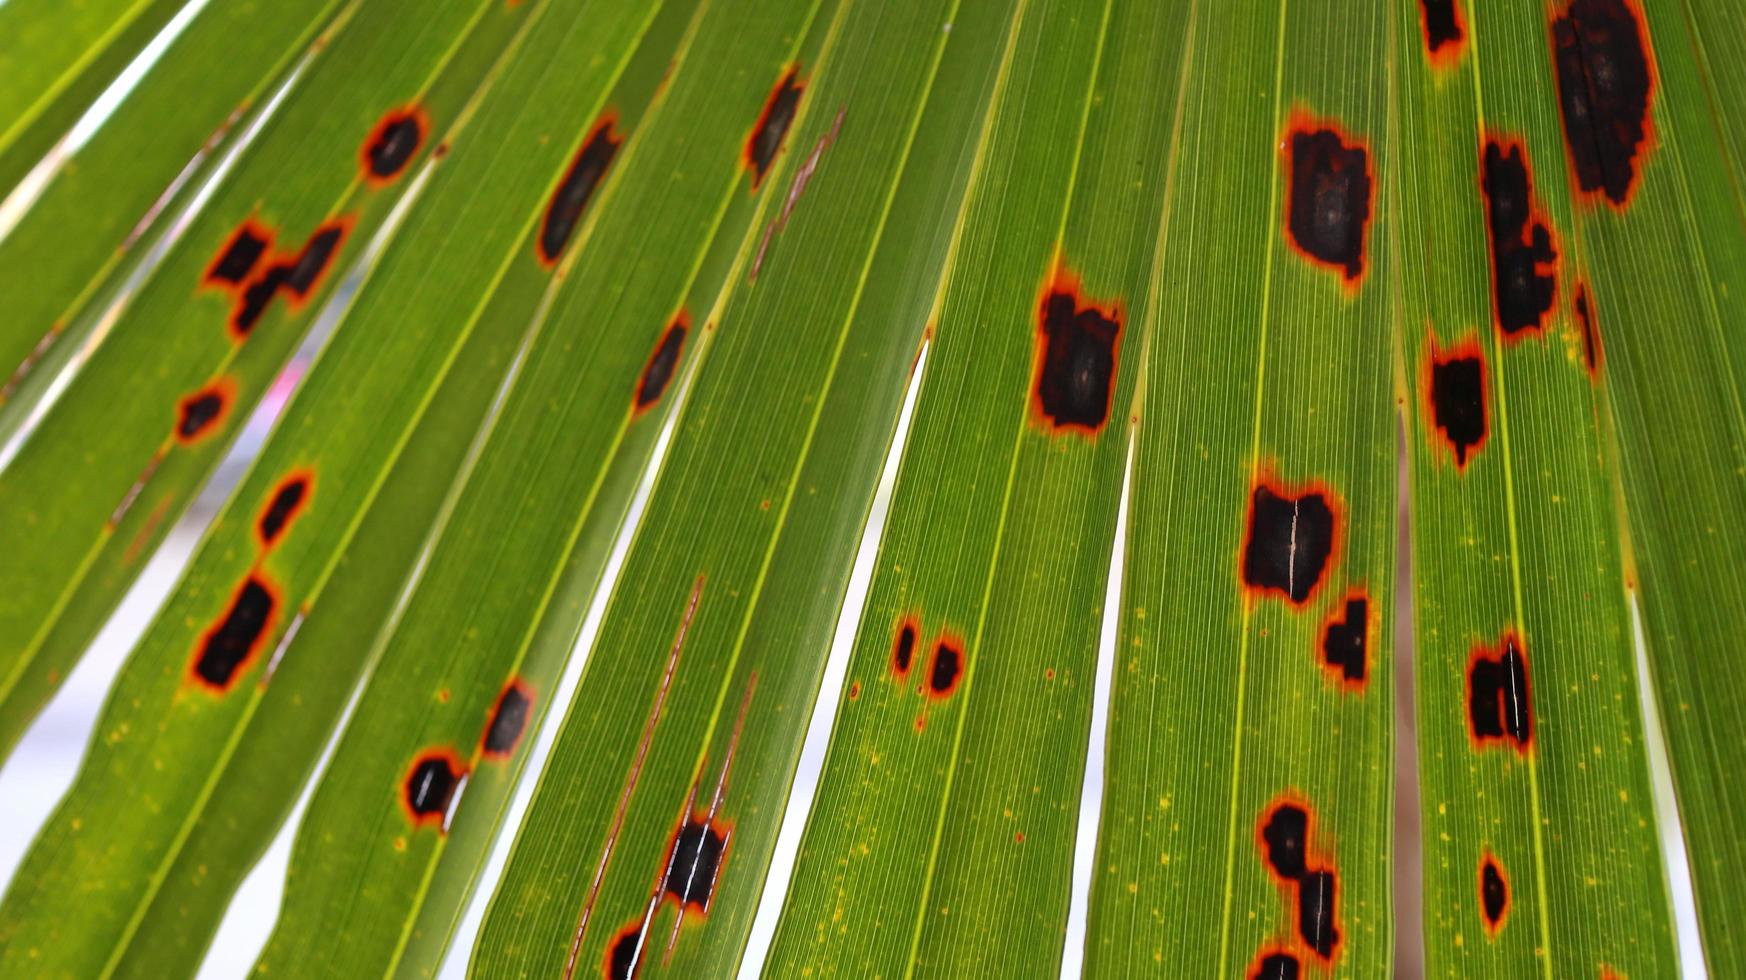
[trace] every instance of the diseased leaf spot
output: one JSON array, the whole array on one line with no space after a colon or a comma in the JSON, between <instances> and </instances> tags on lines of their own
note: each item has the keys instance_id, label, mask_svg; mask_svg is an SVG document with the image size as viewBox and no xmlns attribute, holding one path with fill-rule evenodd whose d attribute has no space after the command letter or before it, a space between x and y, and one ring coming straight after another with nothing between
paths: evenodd
<instances>
[{"instance_id":1,"label":"diseased leaf spot","mask_svg":"<svg viewBox=\"0 0 1746 980\"><path fill-rule=\"evenodd\" d=\"M1300 607L1315 593L1333 560L1339 534L1338 519L1330 493L1320 489L1308 489L1296 494L1262 480L1252 490L1242 565L1243 580L1249 588L1261 593L1277 592Z\"/></svg>"},{"instance_id":2,"label":"diseased leaf spot","mask_svg":"<svg viewBox=\"0 0 1746 980\"><path fill-rule=\"evenodd\" d=\"M525 683L516 680L510 682L500 694L493 709L491 717L484 734L482 750L486 757L505 758L511 755L522 738L533 703L532 693Z\"/></svg>"},{"instance_id":3,"label":"diseased leaf spot","mask_svg":"<svg viewBox=\"0 0 1746 980\"><path fill-rule=\"evenodd\" d=\"M365 178L371 185L380 186L390 183L402 174L422 144L429 129L428 122L423 113L414 107L392 110L378 122L362 146L361 157Z\"/></svg>"},{"instance_id":4,"label":"diseased leaf spot","mask_svg":"<svg viewBox=\"0 0 1746 980\"><path fill-rule=\"evenodd\" d=\"M572 235L588 203L623 142L615 130L616 117L609 112L593 129L576 154L552 194L543 219L538 251L540 262L549 267L555 265Z\"/></svg>"},{"instance_id":5,"label":"diseased leaf spot","mask_svg":"<svg viewBox=\"0 0 1746 980\"><path fill-rule=\"evenodd\" d=\"M1488 415L1486 397L1486 375L1484 357L1476 338L1470 338L1448 350L1439 350L1434 334L1428 342L1428 390L1433 433L1441 437L1437 441L1451 453L1459 472L1463 471L1470 460L1483 447L1488 435Z\"/></svg>"},{"instance_id":6,"label":"diseased leaf spot","mask_svg":"<svg viewBox=\"0 0 1746 980\"><path fill-rule=\"evenodd\" d=\"M234 397L234 386L227 378L185 396L178 404L175 434L177 441L185 445L196 443L211 435L227 415Z\"/></svg>"},{"instance_id":7,"label":"diseased leaf spot","mask_svg":"<svg viewBox=\"0 0 1746 980\"><path fill-rule=\"evenodd\" d=\"M753 172L752 188L756 189L761 183L777 153L781 150L787 133L795 117L805 86L798 81L798 67L790 67L772 90L763 109L746 142L743 153L744 164Z\"/></svg>"},{"instance_id":8,"label":"diseased leaf spot","mask_svg":"<svg viewBox=\"0 0 1746 980\"><path fill-rule=\"evenodd\" d=\"M1340 940L1340 934L1335 922L1335 905L1336 875L1330 870L1310 870L1303 876L1298 885L1298 930L1303 941L1323 960L1331 960Z\"/></svg>"},{"instance_id":9,"label":"diseased leaf spot","mask_svg":"<svg viewBox=\"0 0 1746 980\"><path fill-rule=\"evenodd\" d=\"M416 825L444 827L451 800L467 770L455 754L445 749L428 750L416 758L403 783L402 802L409 818Z\"/></svg>"},{"instance_id":10,"label":"diseased leaf spot","mask_svg":"<svg viewBox=\"0 0 1746 980\"><path fill-rule=\"evenodd\" d=\"M277 598L269 584L258 575L250 574L237 590L223 616L201 636L192 668L193 677L201 684L218 694L228 691L236 677L259 653L276 615Z\"/></svg>"},{"instance_id":11,"label":"diseased leaf spot","mask_svg":"<svg viewBox=\"0 0 1746 980\"><path fill-rule=\"evenodd\" d=\"M711 904L728 846L728 836L724 827L692 815L674 837L661 887L664 895L677 901L682 907L706 914Z\"/></svg>"},{"instance_id":12,"label":"diseased leaf spot","mask_svg":"<svg viewBox=\"0 0 1746 980\"><path fill-rule=\"evenodd\" d=\"M1457 0L1420 0L1421 20L1428 54L1433 66L1440 69L1448 68L1458 60L1464 48L1465 33Z\"/></svg>"},{"instance_id":13,"label":"diseased leaf spot","mask_svg":"<svg viewBox=\"0 0 1746 980\"><path fill-rule=\"evenodd\" d=\"M205 272L203 283L222 289L235 288L245 282L260 261L269 251L273 242L273 235L271 231L252 219L246 219L223 245Z\"/></svg>"},{"instance_id":14,"label":"diseased leaf spot","mask_svg":"<svg viewBox=\"0 0 1746 980\"><path fill-rule=\"evenodd\" d=\"M892 648L892 671L901 678L906 677L912 665L919 638L920 622L912 615L904 618L899 624Z\"/></svg>"},{"instance_id":15,"label":"diseased leaf spot","mask_svg":"<svg viewBox=\"0 0 1746 980\"><path fill-rule=\"evenodd\" d=\"M1289 952L1275 950L1265 951L1248 974L1249 980L1297 980L1300 976L1300 963L1297 957Z\"/></svg>"},{"instance_id":16,"label":"diseased leaf spot","mask_svg":"<svg viewBox=\"0 0 1746 980\"><path fill-rule=\"evenodd\" d=\"M1551 21L1551 34L1565 144L1580 191L1589 198L1601 194L1617 209L1627 205L1636 185L1640 160L1651 144L1650 106L1655 85L1655 74L1638 0L1573 0Z\"/></svg>"},{"instance_id":17,"label":"diseased leaf spot","mask_svg":"<svg viewBox=\"0 0 1746 980\"><path fill-rule=\"evenodd\" d=\"M1501 866L1494 856L1488 852L1483 857L1479 873L1479 888L1480 908L1488 934L1494 938L1501 929L1509 911L1510 896L1507 878Z\"/></svg>"},{"instance_id":18,"label":"diseased leaf spot","mask_svg":"<svg viewBox=\"0 0 1746 980\"><path fill-rule=\"evenodd\" d=\"M603 966L603 976L609 980L631 980L638 975L643 944L642 921L634 920L618 932L608 945Z\"/></svg>"},{"instance_id":19,"label":"diseased leaf spot","mask_svg":"<svg viewBox=\"0 0 1746 980\"><path fill-rule=\"evenodd\" d=\"M1332 670L1348 685L1361 687L1367 676L1367 650L1370 626L1368 597L1361 593L1347 597L1337 609L1341 618L1330 618L1323 630L1321 645L1324 665Z\"/></svg>"},{"instance_id":20,"label":"diseased leaf spot","mask_svg":"<svg viewBox=\"0 0 1746 980\"><path fill-rule=\"evenodd\" d=\"M689 327L688 315L682 310L666 329L640 375L635 400L635 409L640 412L658 401L668 387L680 358Z\"/></svg>"},{"instance_id":21,"label":"diseased leaf spot","mask_svg":"<svg viewBox=\"0 0 1746 980\"><path fill-rule=\"evenodd\" d=\"M274 261L259 267L255 275L243 285L230 321L230 331L237 340L245 339L259 322L274 298L284 292L294 308L299 307L316 288L330 266L334 255L343 244L353 224L352 217L344 217L320 225L295 256L276 256Z\"/></svg>"},{"instance_id":22,"label":"diseased leaf spot","mask_svg":"<svg viewBox=\"0 0 1746 980\"><path fill-rule=\"evenodd\" d=\"M301 512L306 503L313 482L307 473L297 472L286 477L279 484L257 523L260 542L264 548L275 544L282 533Z\"/></svg>"},{"instance_id":23,"label":"diseased leaf spot","mask_svg":"<svg viewBox=\"0 0 1746 980\"><path fill-rule=\"evenodd\" d=\"M1260 829L1263 852L1271 871L1278 877L1287 881L1297 881L1306 871L1306 850L1310 816L1305 809L1293 803L1282 802L1274 805L1266 814Z\"/></svg>"},{"instance_id":24,"label":"diseased leaf spot","mask_svg":"<svg viewBox=\"0 0 1746 980\"><path fill-rule=\"evenodd\" d=\"M1524 147L1518 142L1490 136L1484 143L1480 184L1486 203L1488 237L1492 256L1494 317L1505 337L1541 329L1556 297L1558 255L1554 238L1533 197L1531 176Z\"/></svg>"},{"instance_id":25,"label":"diseased leaf spot","mask_svg":"<svg viewBox=\"0 0 1746 980\"><path fill-rule=\"evenodd\" d=\"M1283 142L1286 158L1288 192L1286 218L1289 242L1308 260L1340 272L1348 289L1356 289L1365 271L1367 230L1371 213L1372 181L1367 148L1360 142L1343 134L1334 123L1314 120L1297 112L1288 126Z\"/></svg>"},{"instance_id":26,"label":"diseased leaf spot","mask_svg":"<svg viewBox=\"0 0 1746 980\"><path fill-rule=\"evenodd\" d=\"M1119 304L1105 308L1087 301L1081 294L1077 279L1058 263L1040 304L1033 409L1047 431L1076 430L1090 437L1101 431L1109 416L1113 399L1122 316Z\"/></svg>"},{"instance_id":27,"label":"diseased leaf spot","mask_svg":"<svg viewBox=\"0 0 1746 980\"><path fill-rule=\"evenodd\" d=\"M945 635L938 640L934 648L928 671L928 693L932 698L941 699L949 697L956 689L961 680L964 665L963 642L954 636Z\"/></svg>"},{"instance_id":28,"label":"diseased leaf spot","mask_svg":"<svg viewBox=\"0 0 1746 980\"><path fill-rule=\"evenodd\" d=\"M1468 668L1468 696L1470 732L1478 747L1502 743L1512 743L1523 754L1531 747L1533 731L1531 696L1525 647L1515 632L1506 632L1496 651L1477 645L1471 655Z\"/></svg>"},{"instance_id":29,"label":"diseased leaf spot","mask_svg":"<svg viewBox=\"0 0 1746 980\"><path fill-rule=\"evenodd\" d=\"M1575 317L1580 330L1584 361L1591 380L1598 382L1603 356L1596 315L1591 302L1588 288L1585 283L1578 283L1575 291L1574 308Z\"/></svg>"}]
</instances>

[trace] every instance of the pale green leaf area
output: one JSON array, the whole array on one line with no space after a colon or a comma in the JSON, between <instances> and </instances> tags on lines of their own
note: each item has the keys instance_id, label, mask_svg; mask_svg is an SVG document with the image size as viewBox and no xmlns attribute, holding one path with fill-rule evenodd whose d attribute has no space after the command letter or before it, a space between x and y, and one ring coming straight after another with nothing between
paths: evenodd
<instances>
[{"instance_id":1,"label":"pale green leaf area","mask_svg":"<svg viewBox=\"0 0 1746 980\"><path fill-rule=\"evenodd\" d=\"M72 785L41 827L0 900L0 976L191 977L231 909L273 921L252 973L266 976L709 977L1052 977L1066 957L1087 977L1386 977L1420 956L1430 977L1664 978L1698 974L1673 909L1668 840L1684 845L1708 975L1746 975L1745 787L1746 464L1746 9L1701 0L302 0L213 0L0 232L0 435L22 439L0 473L0 747L10 754L208 480L226 497L111 686ZM10 192L183 4L160 0L0 2L0 196ZM238 482L212 476L250 414L318 319L333 328ZM233 896L307 790L279 909L233 909ZM254 259L229 253L248 222L269 239ZM1416 800L1417 836L1397 835L1397 800ZM1671 773L1678 823L1654 787Z\"/></svg>"}]
</instances>

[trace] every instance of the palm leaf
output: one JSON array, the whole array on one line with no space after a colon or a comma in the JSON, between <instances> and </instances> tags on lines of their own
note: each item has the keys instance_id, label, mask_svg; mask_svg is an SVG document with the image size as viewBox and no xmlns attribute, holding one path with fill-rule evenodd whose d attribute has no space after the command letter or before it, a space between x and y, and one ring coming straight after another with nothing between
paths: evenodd
<instances>
[{"instance_id":1,"label":"palm leaf","mask_svg":"<svg viewBox=\"0 0 1746 980\"><path fill-rule=\"evenodd\" d=\"M1746 22L1734 7L1686 0L1222 2L611 0L217 3L193 9L162 57L86 142L56 142L183 5L152 0L8 1L1 19L0 100L0 436L0 527L12 529L0 563L0 745L15 746L317 320L334 331L114 683L78 775L0 899L0 973L175 976L195 970L239 884L311 781L280 915L256 968L269 973L429 975L465 957L476 975L964 974L1383 975L1408 940L1434 975L1671 976L1679 970L1643 699L1658 701L1710 968L1740 972L1735 716L1746 706L1733 639L1746 632L1745 325L1730 298L1746 259ZM1411 673L1422 840L1394 839L1395 685ZM1396 920L1397 862L1423 865L1423 921ZM450 951L473 892L490 903L475 944Z\"/></svg>"}]
</instances>

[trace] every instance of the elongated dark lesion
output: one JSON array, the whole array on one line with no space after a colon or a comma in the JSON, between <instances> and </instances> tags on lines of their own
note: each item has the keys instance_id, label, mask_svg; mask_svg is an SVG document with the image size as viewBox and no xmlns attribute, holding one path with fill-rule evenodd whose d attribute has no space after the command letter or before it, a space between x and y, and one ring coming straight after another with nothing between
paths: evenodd
<instances>
[{"instance_id":1,"label":"elongated dark lesion","mask_svg":"<svg viewBox=\"0 0 1746 980\"><path fill-rule=\"evenodd\" d=\"M1033 393L1033 412L1049 431L1075 431L1089 436L1101 432L1111 413L1116 380L1117 360L1123 324L1120 304L1100 304L1084 298L1076 277L1058 264L1052 279L1045 291L1038 312L1037 361Z\"/></svg>"},{"instance_id":2,"label":"elongated dark lesion","mask_svg":"<svg viewBox=\"0 0 1746 980\"><path fill-rule=\"evenodd\" d=\"M263 577L251 573L236 590L225 612L200 638L191 669L196 681L218 694L228 691L237 677L259 654L276 618L278 601L275 591Z\"/></svg>"},{"instance_id":3,"label":"elongated dark lesion","mask_svg":"<svg viewBox=\"0 0 1746 980\"><path fill-rule=\"evenodd\" d=\"M1315 831L1315 819L1307 803L1289 793L1274 800L1263 812L1256 831L1257 845L1267 871L1290 893L1295 907L1295 927L1300 942L1326 964L1337 958L1341 943L1341 933L1337 923L1337 903L1338 877L1331 859L1317 853L1310 842ZM1272 960L1271 969L1295 971L1298 965L1294 957ZM1259 968L1269 962L1266 957L1251 976L1271 976Z\"/></svg>"},{"instance_id":4,"label":"elongated dark lesion","mask_svg":"<svg viewBox=\"0 0 1746 980\"><path fill-rule=\"evenodd\" d=\"M517 679L510 682L499 695L482 739L482 752L486 757L505 758L511 755L522 739L533 705L533 693L526 683Z\"/></svg>"},{"instance_id":5,"label":"elongated dark lesion","mask_svg":"<svg viewBox=\"0 0 1746 980\"><path fill-rule=\"evenodd\" d=\"M361 149L361 163L366 180L375 185L384 185L397 179L405 170L422 145L428 132L429 124L422 111L415 108L400 108L385 114L368 135Z\"/></svg>"},{"instance_id":6,"label":"elongated dark lesion","mask_svg":"<svg viewBox=\"0 0 1746 980\"><path fill-rule=\"evenodd\" d=\"M1347 596L1337 607L1338 615L1328 621L1323 630L1321 647L1324 665L1349 686L1361 688L1368 676L1368 642L1370 630L1370 603L1367 595L1359 592Z\"/></svg>"},{"instance_id":7,"label":"elongated dark lesion","mask_svg":"<svg viewBox=\"0 0 1746 980\"><path fill-rule=\"evenodd\" d=\"M588 204L607 172L623 142L615 129L616 117L609 112L591 131L574 156L551 195L542 222L538 246L539 260L546 266L554 265L570 240Z\"/></svg>"},{"instance_id":8,"label":"elongated dark lesion","mask_svg":"<svg viewBox=\"0 0 1746 980\"><path fill-rule=\"evenodd\" d=\"M223 379L196 390L178 401L175 428L176 441L186 445L202 441L216 431L228 415L234 398L234 385L227 379Z\"/></svg>"},{"instance_id":9,"label":"elongated dark lesion","mask_svg":"<svg viewBox=\"0 0 1746 980\"><path fill-rule=\"evenodd\" d=\"M638 380L635 398L635 410L641 411L658 402L670 385L681 356L690 326L688 314L682 310L667 327L650 356Z\"/></svg>"},{"instance_id":10,"label":"elongated dark lesion","mask_svg":"<svg viewBox=\"0 0 1746 980\"><path fill-rule=\"evenodd\" d=\"M1428 399L1431 412L1431 430L1455 461L1458 471L1462 471L1486 443L1489 432L1489 417L1487 403L1487 375L1484 355L1476 339L1469 339L1448 350L1439 349L1432 335L1427 351Z\"/></svg>"},{"instance_id":11,"label":"elongated dark lesion","mask_svg":"<svg viewBox=\"0 0 1746 980\"><path fill-rule=\"evenodd\" d=\"M263 547L272 547L306 505L312 483L308 474L299 472L285 477L276 487L267 507L261 513L257 525L260 540Z\"/></svg>"},{"instance_id":12,"label":"elongated dark lesion","mask_svg":"<svg viewBox=\"0 0 1746 980\"><path fill-rule=\"evenodd\" d=\"M1496 857L1488 852L1482 858L1479 877L1479 906L1488 935L1495 937L1503 926L1510 907L1510 890L1507 876Z\"/></svg>"},{"instance_id":13,"label":"elongated dark lesion","mask_svg":"<svg viewBox=\"0 0 1746 980\"><path fill-rule=\"evenodd\" d=\"M1651 105L1655 88L1655 73L1646 29L1634 4L1623 0L1571 0L1550 24L1559 102L1565 143L1580 192L1590 196L1602 196L1616 208L1628 204L1638 181L1641 161L1651 145Z\"/></svg>"},{"instance_id":14,"label":"elongated dark lesion","mask_svg":"<svg viewBox=\"0 0 1746 980\"><path fill-rule=\"evenodd\" d=\"M1447 67L1458 59L1465 46L1465 30L1457 0L1420 0L1421 21L1427 53L1433 65L1439 67Z\"/></svg>"},{"instance_id":15,"label":"elongated dark lesion","mask_svg":"<svg viewBox=\"0 0 1746 980\"><path fill-rule=\"evenodd\" d=\"M1534 723L1526 648L1521 638L1512 631L1505 633L1495 649L1477 645L1470 657L1467 674L1468 714L1471 734L1479 748L1496 744L1512 746L1524 753L1532 746Z\"/></svg>"},{"instance_id":16,"label":"elongated dark lesion","mask_svg":"<svg viewBox=\"0 0 1746 980\"><path fill-rule=\"evenodd\" d=\"M790 66L772 90L758 119L749 135L743 151L744 163L753 174L752 185L755 189L760 185L775 157L782 147L789 129L797 113L804 86L799 80L798 66Z\"/></svg>"},{"instance_id":17,"label":"elongated dark lesion","mask_svg":"<svg viewBox=\"0 0 1746 980\"><path fill-rule=\"evenodd\" d=\"M1241 568L1243 583L1257 594L1278 593L1299 607L1306 603L1324 581L1334 557L1339 531L1339 519L1329 492L1316 486L1294 493L1262 479L1252 488Z\"/></svg>"},{"instance_id":18,"label":"elongated dark lesion","mask_svg":"<svg viewBox=\"0 0 1746 980\"><path fill-rule=\"evenodd\" d=\"M1487 231L1492 260L1494 312L1498 327L1506 338L1542 329L1557 296L1558 251L1550 226L1536 205L1525 147L1519 141L1489 136L1484 143L1481 162L1481 188L1485 200Z\"/></svg>"},{"instance_id":19,"label":"elongated dark lesion","mask_svg":"<svg viewBox=\"0 0 1746 980\"><path fill-rule=\"evenodd\" d=\"M1301 255L1315 263L1337 271L1349 287L1356 288L1365 271L1367 232L1372 210L1373 184L1367 147L1332 123L1314 120L1300 114L1294 117L1284 137L1288 175L1286 221L1288 240Z\"/></svg>"}]
</instances>

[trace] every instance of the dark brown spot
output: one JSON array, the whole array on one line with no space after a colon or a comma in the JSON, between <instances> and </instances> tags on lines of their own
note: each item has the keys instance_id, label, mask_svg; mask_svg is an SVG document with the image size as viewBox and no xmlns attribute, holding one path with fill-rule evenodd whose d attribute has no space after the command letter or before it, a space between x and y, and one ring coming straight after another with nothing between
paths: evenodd
<instances>
[{"instance_id":1,"label":"dark brown spot","mask_svg":"<svg viewBox=\"0 0 1746 980\"><path fill-rule=\"evenodd\" d=\"M226 379L207 386L179 400L175 433L176 439L182 444L193 444L212 434L227 414L234 395L234 386Z\"/></svg>"},{"instance_id":2,"label":"dark brown spot","mask_svg":"<svg viewBox=\"0 0 1746 980\"><path fill-rule=\"evenodd\" d=\"M1052 281L1045 291L1039 313L1033 409L1048 431L1075 429L1084 434L1097 434L1106 423L1112 405L1122 319L1119 307L1102 308L1082 298L1076 278L1058 265Z\"/></svg>"},{"instance_id":3,"label":"dark brown spot","mask_svg":"<svg viewBox=\"0 0 1746 980\"><path fill-rule=\"evenodd\" d=\"M1484 856L1480 867L1479 882L1480 907L1488 934L1495 936L1500 931L1509 910L1510 898L1507 878L1495 857L1488 852Z\"/></svg>"},{"instance_id":4,"label":"dark brown spot","mask_svg":"<svg viewBox=\"0 0 1746 980\"><path fill-rule=\"evenodd\" d=\"M608 946L603 965L603 976L608 980L631 980L638 975L643 947L642 921L634 920L618 932Z\"/></svg>"},{"instance_id":5,"label":"dark brown spot","mask_svg":"<svg viewBox=\"0 0 1746 980\"><path fill-rule=\"evenodd\" d=\"M1367 150L1361 142L1343 134L1336 125L1295 113L1284 138L1288 187L1286 218L1289 241L1304 258L1340 272L1349 289L1357 286L1365 270L1367 229L1371 213L1372 181Z\"/></svg>"},{"instance_id":6,"label":"dark brown spot","mask_svg":"<svg viewBox=\"0 0 1746 980\"><path fill-rule=\"evenodd\" d=\"M409 818L415 824L444 828L451 800L466 772L465 766L453 752L445 749L425 751L416 759L404 780L402 796L402 803Z\"/></svg>"},{"instance_id":7,"label":"dark brown spot","mask_svg":"<svg viewBox=\"0 0 1746 980\"><path fill-rule=\"evenodd\" d=\"M495 705L484 735L482 748L483 754L489 757L505 758L512 754L524 732L533 702L531 690L522 682L518 680L510 682L501 693Z\"/></svg>"},{"instance_id":8,"label":"dark brown spot","mask_svg":"<svg viewBox=\"0 0 1746 980\"><path fill-rule=\"evenodd\" d=\"M571 237L592 195L605 175L622 142L615 130L616 117L609 112L593 129L576 154L552 194L545 213L538 248L540 261L548 267L555 264Z\"/></svg>"},{"instance_id":9,"label":"dark brown spot","mask_svg":"<svg viewBox=\"0 0 1746 980\"><path fill-rule=\"evenodd\" d=\"M1249 589L1257 593L1278 592L1300 607L1315 593L1334 557L1339 537L1339 520L1329 492L1313 487L1296 494L1262 480L1252 490L1242 565L1242 579Z\"/></svg>"},{"instance_id":10,"label":"dark brown spot","mask_svg":"<svg viewBox=\"0 0 1746 980\"><path fill-rule=\"evenodd\" d=\"M1264 815L1259 831L1262 850L1268 866L1273 874L1286 881L1296 881L1305 874L1309 815L1303 807L1291 802L1281 802L1273 805Z\"/></svg>"},{"instance_id":11,"label":"dark brown spot","mask_svg":"<svg viewBox=\"0 0 1746 980\"><path fill-rule=\"evenodd\" d=\"M261 577L251 574L240 586L223 616L202 635L191 670L199 683L219 694L229 690L235 678L258 654L275 618L277 598L271 586Z\"/></svg>"},{"instance_id":12,"label":"dark brown spot","mask_svg":"<svg viewBox=\"0 0 1746 980\"><path fill-rule=\"evenodd\" d=\"M1581 334L1585 365L1592 380L1598 381L1603 355L1596 314L1591 303L1588 287L1585 283L1579 283L1575 289L1574 312Z\"/></svg>"},{"instance_id":13,"label":"dark brown spot","mask_svg":"<svg viewBox=\"0 0 1746 980\"><path fill-rule=\"evenodd\" d=\"M312 481L307 473L299 472L288 476L279 483L267 507L262 513L257 524L260 542L263 547L272 546L290 523L296 518L306 503Z\"/></svg>"},{"instance_id":14,"label":"dark brown spot","mask_svg":"<svg viewBox=\"0 0 1746 980\"><path fill-rule=\"evenodd\" d=\"M230 320L230 332L238 340L246 338L259 322L275 297L285 292L294 308L301 305L317 287L352 227L353 218L347 217L323 223L295 256L280 256L258 268L254 276L243 285Z\"/></svg>"},{"instance_id":15,"label":"dark brown spot","mask_svg":"<svg viewBox=\"0 0 1746 980\"><path fill-rule=\"evenodd\" d=\"M1579 189L1586 196L1604 195L1616 208L1627 205L1634 190L1640 161L1651 144L1650 108L1656 77L1637 0L1573 0L1551 21L1551 33L1565 143Z\"/></svg>"},{"instance_id":16,"label":"dark brown spot","mask_svg":"<svg viewBox=\"0 0 1746 980\"><path fill-rule=\"evenodd\" d=\"M361 157L365 178L370 184L379 186L392 182L404 171L422 144L428 131L428 122L422 112L415 108L405 108L391 111L378 122L362 146Z\"/></svg>"},{"instance_id":17,"label":"dark brown spot","mask_svg":"<svg viewBox=\"0 0 1746 980\"><path fill-rule=\"evenodd\" d=\"M269 251L273 242L272 232L252 219L246 219L219 250L203 277L204 283L223 289L231 289L244 283L260 261Z\"/></svg>"},{"instance_id":18,"label":"dark brown spot","mask_svg":"<svg viewBox=\"0 0 1746 980\"><path fill-rule=\"evenodd\" d=\"M695 816L688 819L674 837L661 886L664 895L677 901L681 906L703 913L708 913L728 846L728 835L722 827Z\"/></svg>"},{"instance_id":19,"label":"dark brown spot","mask_svg":"<svg viewBox=\"0 0 1746 980\"><path fill-rule=\"evenodd\" d=\"M795 116L804 87L798 80L798 68L790 67L772 90L760 116L747 139L743 152L744 163L753 173L752 185L754 189L759 186L776 154L780 151L787 132Z\"/></svg>"},{"instance_id":20,"label":"dark brown spot","mask_svg":"<svg viewBox=\"0 0 1746 980\"><path fill-rule=\"evenodd\" d=\"M1265 951L1248 974L1249 980L1298 980L1300 973L1300 963L1297 957L1289 952L1278 950Z\"/></svg>"},{"instance_id":21,"label":"dark brown spot","mask_svg":"<svg viewBox=\"0 0 1746 980\"><path fill-rule=\"evenodd\" d=\"M1457 0L1420 0L1421 18L1427 52L1433 65L1438 68L1447 68L1459 59L1464 46L1465 35Z\"/></svg>"},{"instance_id":22,"label":"dark brown spot","mask_svg":"<svg viewBox=\"0 0 1746 980\"><path fill-rule=\"evenodd\" d=\"M1367 647L1369 631L1368 598L1361 593L1347 597L1338 609L1342 614L1341 618L1330 618L1324 629L1321 642L1324 665L1336 672L1348 685L1358 686L1363 684L1367 675Z\"/></svg>"},{"instance_id":23,"label":"dark brown spot","mask_svg":"<svg viewBox=\"0 0 1746 980\"><path fill-rule=\"evenodd\" d=\"M1481 187L1486 203L1488 237L1492 256L1494 311L1497 325L1506 337L1541 329L1556 297L1558 252L1551 231L1535 203L1525 148L1518 142L1491 137L1486 140L1482 156Z\"/></svg>"},{"instance_id":24,"label":"dark brown spot","mask_svg":"<svg viewBox=\"0 0 1746 980\"><path fill-rule=\"evenodd\" d=\"M1488 435L1488 420L1484 356L1476 338L1469 338L1447 350L1439 350L1434 334L1428 341L1428 391L1433 434L1441 437L1437 440L1452 456L1459 471L1463 471L1470 460L1484 445Z\"/></svg>"},{"instance_id":25,"label":"dark brown spot","mask_svg":"<svg viewBox=\"0 0 1746 980\"><path fill-rule=\"evenodd\" d=\"M906 677L912 665L914 654L919 638L919 622L912 616L901 621L893 643L892 660L892 670L900 677Z\"/></svg>"},{"instance_id":26,"label":"dark brown spot","mask_svg":"<svg viewBox=\"0 0 1746 980\"><path fill-rule=\"evenodd\" d=\"M680 358L689 327L688 317L682 310L665 331L645 366L640 377L635 398L635 408L639 411L646 409L661 398L669 384Z\"/></svg>"},{"instance_id":27,"label":"dark brown spot","mask_svg":"<svg viewBox=\"0 0 1746 980\"><path fill-rule=\"evenodd\" d=\"M950 634L941 637L935 645L928 671L928 694L935 699L946 699L955 691L961 679L964 665L963 642Z\"/></svg>"},{"instance_id":28,"label":"dark brown spot","mask_svg":"<svg viewBox=\"0 0 1746 980\"><path fill-rule=\"evenodd\" d=\"M1514 743L1518 751L1525 752L1531 747L1533 728L1531 693L1524 644L1514 632L1506 632L1496 651L1477 645L1470 656L1468 671L1468 696L1470 733L1479 748L1496 743Z\"/></svg>"},{"instance_id":29,"label":"dark brown spot","mask_svg":"<svg viewBox=\"0 0 1746 980\"><path fill-rule=\"evenodd\" d=\"M1304 942L1323 960L1331 960L1340 943L1340 933L1336 924L1336 907L1335 903L1336 875L1330 870L1317 869L1306 872L1298 883L1298 932Z\"/></svg>"}]
</instances>

